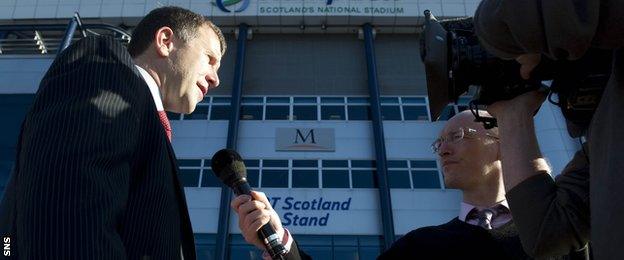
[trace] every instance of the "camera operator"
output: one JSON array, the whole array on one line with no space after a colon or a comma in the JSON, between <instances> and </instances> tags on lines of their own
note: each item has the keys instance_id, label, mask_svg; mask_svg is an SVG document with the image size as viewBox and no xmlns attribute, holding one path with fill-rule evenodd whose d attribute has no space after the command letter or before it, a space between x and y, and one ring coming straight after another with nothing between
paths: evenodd
<instances>
[{"instance_id":1,"label":"camera operator","mask_svg":"<svg viewBox=\"0 0 624 260\"><path fill-rule=\"evenodd\" d=\"M614 50L612 73L586 134L588 141L554 182L548 175L549 169L541 155L534 132L533 115L546 96L539 92L529 92L507 101L499 101L488 107L488 111L497 118L500 134L502 163L507 196L525 251L537 257L557 254L581 247L590 240L595 259L624 259L624 249L620 246L624 238L624 193L620 191L624 186L624 162L621 155L624 148L624 134L622 130L624 114L624 53L621 49L624 43L624 2L614 0L590 1L557 0L553 1L517 1L485 0L480 3L474 18L476 32L482 45L489 51L501 58L515 59L522 65L520 71L523 78L528 79L540 60L540 54L555 59L579 59L590 46Z\"/></svg>"}]
</instances>

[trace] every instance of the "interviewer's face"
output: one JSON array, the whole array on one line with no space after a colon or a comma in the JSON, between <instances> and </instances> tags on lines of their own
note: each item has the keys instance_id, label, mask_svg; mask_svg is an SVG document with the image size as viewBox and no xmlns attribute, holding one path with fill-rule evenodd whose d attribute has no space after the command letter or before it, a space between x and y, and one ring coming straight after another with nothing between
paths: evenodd
<instances>
[{"instance_id":1,"label":"interviewer's face","mask_svg":"<svg viewBox=\"0 0 624 260\"><path fill-rule=\"evenodd\" d=\"M446 187L464 190L486 183L490 178L494 178L492 171L494 167L500 167L500 162L498 158L498 142L494 139L486 135L486 131L483 127L481 123L475 123L473 114L463 113L451 118L440 134L446 138L451 133L457 131L460 127L464 129L465 137L457 142L445 142L441 145L438 153L441 163ZM477 130L469 133L468 129Z\"/></svg>"},{"instance_id":2,"label":"interviewer's face","mask_svg":"<svg viewBox=\"0 0 624 260\"><path fill-rule=\"evenodd\" d=\"M219 85L219 79L217 73L220 66L221 55L220 44L217 34L207 25L203 25L198 32L196 37L185 43L174 37L174 46L178 46L171 54L168 61L168 70L166 82L163 82L164 87L163 104L166 110L185 114L192 113L195 109L196 105L200 102L210 89L215 88Z\"/></svg>"}]
</instances>

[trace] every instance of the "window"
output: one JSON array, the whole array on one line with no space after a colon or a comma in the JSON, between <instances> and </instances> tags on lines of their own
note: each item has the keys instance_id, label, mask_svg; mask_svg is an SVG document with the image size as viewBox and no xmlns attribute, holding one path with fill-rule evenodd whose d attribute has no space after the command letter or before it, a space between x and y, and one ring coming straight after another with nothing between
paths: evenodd
<instances>
[{"instance_id":1,"label":"window","mask_svg":"<svg viewBox=\"0 0 624 260\"><path fill-rule=\"evenodd\" d=\"M229 105L213 105L211 109L210 121L211 120L229 120L231 111Z\"/></svg>"},{"instance_id":2,"label":"window","mask_svg":"<svg viewBox=\"0 0 624 260\"><path fill-rule=\"evenodd\" d=\"M243 105L241 106L241 110L240 119L243 120L262 120L263 109L262 105Z\"/></svg>"},{"instance_id":3,"label":"window","mask_svg":"<svg viewBox=\"0 0 624 260\"><path fill-rule=\"evenodd\" d=\"M204 169L202 172L202 176L201 187L221 187L221 181L219 180L211 169Z\"/></svg>"},{"instance_id":4,"label":"window","mask_svg":"<svg viewBox=\"0 0 624 260\"><path fill-rule=\"evenodd\" d=\"M403 188L410 189L411 187L410 182L409 173L407 169L403 170L388 170L388 177L389 187L392 188Z\"/></svg>"},{"instance_id":5,"label":"window","mask_svg":"<svg viewBox=\"0 0 624 260\"><path fill-rule=\"evenodd\" d=\"M333 167L348 167L348 161L346 160L323 160L323 166L324 168Z\"/></svg>"},{"instance_id":6,"label":"window","mask_svg":"<svg viewBox=\"0 0 624 260\"><path fill-rule=\"evenodd\" d=\"M247 180L250 186L255 188L259 187L259 172L261 172L257 169L248 169L247 172Z\"/></svg>"},{"instance_id":7,"label":"window","mask_svg":"<svg viewBox=\"0 0 624 260\"><path fill-rule=\"evenodd\" d=\"M288 105L267 105L266 108L266 120L289 120L290 108Z\"/></svg>"},{"instance_id":8,"label":"window","mask_svg":"<svg viewBox=\"0 0 624 260\"><path fill-rule=\"evenodd\" d=\"M379 187L377 183L377 174L375 170L352 170L352 184L353 188L375 188Z\"/></svg>"},{"instance_id":9,"label":"window","mask_svg":"<svg viewBox=\"0 0 624 260\"><path fill-rule=\"evenodd\" d=\"M275 188L288 188L288 170L263 169L262 172L262 187Z\"/></svg>"},{"instance_id":10,"label":"window","mask_svg":"<svg viewBox=\"0 0 624 260\"><path fill-rule=\"evenodd\" d=\"M179 173L179 177L181 184L185 187L198 187L200 171L199 169L180 169Z\"/></svg>"},{"instance_id":11,"label":"window","mask_svg":"<svg viewBox=\"0 0 624 260\"><path fill-rule=\"evenodd\" d=\"M386 105L382 105L381 108L382 118L383 120L387 120L400 121L401 119L401 115L400 108L398 105L394 106Z\"/></svg>"},{"instance_id":12,"label":"window","mask_svg":"<svg viewBox=\"0 0 624 260\"><path fill-rule=\"evenodd\" d=\"M263 160L263 167L288 167L288 160Z\"/></svg>"},{"instance_id":13,"label":"window","mask_svg":"<svg viewBox=\"0 0 624 260\"><path fill-rule=\"evenodd\" d=\"M305 170L293 169L292 172L292 187L295 188L317 188L319 187L318 176L318 170Z\"/></svg>"},{"instance_id":14,"label":"window","mask_svg":"<svg viewBox=\"0 0 624 260\"><path fill-rule=\"evenodd\" d=\"M322 107L321 105L321 119L324 120L345 120L345 113L344 106L323 105Z\"/></svg>"},{"instance_id":15,"label":"window","mask_svg":"<svg viewBox=\"0 0 624 260\"><path fill-rule=\"evenodd\" d=\"M187 120L206 120L208 117L208 108L210 107L203 105L198 105L193 112L194 113L184 115L184 119Z\"/></svg>"},{"instance_id":16,"label":"window","mask_svg":"<svg viewBox=\"0 0 624 260\"><path fill-rule=\"evenodd\" d=\"M359 121L371 120L371 111L370 106L366 105L350 105L347 107L348 111L348 120Z\"/></svg>"},{"instance_id":17,"label":"window","mask_svg":"<svg viewBox=\"0 0 624 260\"><path fill-rule=\"evenodd\" d=\"M420 188L440 188L440 184L438 171L428 170L412 170L411 173L412 173L413 185L415 189Z\"/></svg>"},{"instance_id":18,"label":"window","mask_svg":"<svg viewBox=\"0 0 624 260\"><path fill-rule=\"evenodd\" d=\"M348 170L322 170L322 174L323 188L349 188L349 174Z\"/></svg>"},{"instance_id":19,"label":"window","mask_svg":"<svg viewBox=\"0 0 624 260\"><path fill-rule=\"evenodd\" d=\"M293 106L293 120L317 120L317 106L315 105L297 105Z\"/></svg>"},{"instance_id":20,"label":"window","mask_svg":"<svg viewBox=\"0 0 624 260\"><path fill-rule=\"evenodd\" d=\"M413 120L428 121L429 119L427 108L426 106L403 106L404 119L407 120Z\"/></svg>"}]
</instances>

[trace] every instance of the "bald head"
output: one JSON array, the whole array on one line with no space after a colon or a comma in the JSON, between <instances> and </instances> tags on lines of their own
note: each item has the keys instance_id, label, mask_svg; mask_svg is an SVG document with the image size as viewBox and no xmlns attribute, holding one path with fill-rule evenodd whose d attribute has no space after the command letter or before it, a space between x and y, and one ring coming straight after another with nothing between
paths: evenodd
<instances>
[{"instance_id":1,"label":"bald head","mask_svg":"<svg viewBox=\"0 0 624 260\"><path fill-rule=\"evenodd\" d=\"M477 132L489 133L495 136L498 136L498 129L497 127L487 130L484 128L483 123L479 122L475 122L475 117L470 110L465 110L457 114L447 121L447 123L444 128L442 132L447 132L461 128L459 127L466 128L471 128L477 130ZM492 117L487 111L483 110L479 110L479 117Z\"/></svg>"}]
</instances>

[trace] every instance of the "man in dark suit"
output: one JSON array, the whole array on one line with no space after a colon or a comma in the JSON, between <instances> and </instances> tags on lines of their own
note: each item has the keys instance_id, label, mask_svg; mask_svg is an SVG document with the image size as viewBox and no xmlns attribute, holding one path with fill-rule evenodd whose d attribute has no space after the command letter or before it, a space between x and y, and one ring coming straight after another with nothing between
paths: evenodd
<instances>
[{"instance_id":1,"label":"man in dark suit","mask_svg":"<svg viewBox=\"0 0 624 260\"><path fill-rule=\"evenodd\" d=\"M475 116L469 111L463 111L449 120L442 131L439 138L432 145L433 150L440 158L446 187L460 189L463 193L463 201L460 206L459 216L442 225L419 228L408 233L395 242L390 248L380 255L377 259L532 259L523 250L505 195L499 149L498 132L496 128L486 130L481 123L474 122ZM239 215L239 227L247 242L257 245L261 244L254 233L262 224L270 222L278 232L283 232L292 240L293 236L283 229L277 215L264 195L259 192L255 201L244 195L236 197L232 202L232 207ZM587 259L586 251L573 252L568 256L554 257L554 259ZM293 243L290 247L301 253ZM487 112L481 111L481 116L488 116Z\"/></svg>"},{"instance_id":2,"label":"man in dark suit","mask_svg":"<svg viewBox=\"0 0 624 260\"><path fill-rule=\"evenodd\" d=\"M204 17L182 8L164 7L151 11L137 26L127 51L118 41L104 37L88 37L75 43L57 57L42 80L33 105L23 123L18 145L16 165L0 207L0 235L10 238L10 256L26 259L195 259L194 239L183 190L178 179L175 155L170 143L170 130L164 110L190 114L209 89L219 85L217 70L226 47L220 30Z\"/></svg>"}]
</instances>

